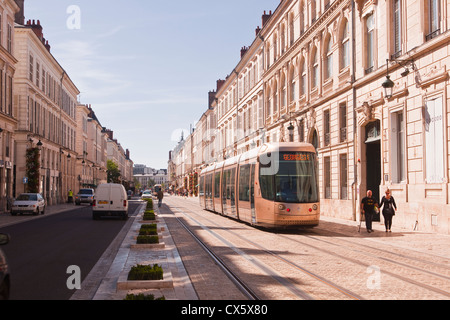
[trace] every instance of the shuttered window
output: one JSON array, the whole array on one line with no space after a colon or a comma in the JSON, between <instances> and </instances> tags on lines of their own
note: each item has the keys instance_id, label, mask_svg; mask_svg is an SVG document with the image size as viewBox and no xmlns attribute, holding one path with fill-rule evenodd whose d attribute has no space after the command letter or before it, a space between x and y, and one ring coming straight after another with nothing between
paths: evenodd
<instances>
[{"instance_id":1,"label":"shuttered window","mask_svg":"<svg viewBox=\"0 0 450 320\"><path fill-rule=\"evenodd\" d=\"M442 183L444 180L444 144L443 113L443 100L441 96L432 100L426 101L425 120L426 154L426 183Z\"/></svg>"},{"instance_id":2,"label":"shuttered window","mask_svg":"<svg viewBox=\"0 0 450 320\"><path fill-rule=\"evenodd\" d=\"M401 18L401 0L394 0L393 3L393 7L394 29L394 56L397 57L401 55L402 50L402 46L401 23L402 23Z\"/></svg>"}]
</instances>

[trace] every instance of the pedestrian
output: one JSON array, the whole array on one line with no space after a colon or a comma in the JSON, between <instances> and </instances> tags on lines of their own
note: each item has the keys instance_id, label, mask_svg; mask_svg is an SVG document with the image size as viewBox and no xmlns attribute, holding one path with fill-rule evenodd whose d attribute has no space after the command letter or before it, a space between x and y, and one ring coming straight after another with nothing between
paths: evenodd
<instances>
[{"instance_id":1,"label":"pedestrian","mask_svg":"<svg viewBox=\"0 0 450 320\"><path fill-rule=\"evenodd\" d=\"M375 208L378 208L378 202L373 195L371 190L367 190L367 196L362 199L361 204L361 217L364 213L367 232L369 233L373 232L372 226L372 222L373 216L375 213Z\"/></svg>"},{"instance_id":2,"label":"pedestrian","mask_svg":"<svg viewBox=\"0 0 450 320\"><path fill-rule=\"evenodd\" d=\"M68 203L73 203L73 191L70 189L68 193Z\"/></svg>"},{"instance_id":3,"label":"pedestrian","mask_svg":"<svg viewBox=\"0 0 450 320\"><path fill-rule=\"evenodd\" d=\"M385 222L386 232L391 232L392 221L394 214L395 216L395 211L397 211L397 207L395 201L395 200L391 194L390 190L388 187L385 192L385 195L383 196L379 205L380 209L383 205L383 211L382 211L384 218Z\"/></svg>"},{"instance_id":4,"label":"pedestrian","mask_svg":"<svg viewBox=\"0 0 450 320\"><path fill-rule=\"evenodd\" d=\"M158 207L161 207L162 202L164 195L162 189L160 189L157 193L158 203Z\"/></svg>"}]
</instances>

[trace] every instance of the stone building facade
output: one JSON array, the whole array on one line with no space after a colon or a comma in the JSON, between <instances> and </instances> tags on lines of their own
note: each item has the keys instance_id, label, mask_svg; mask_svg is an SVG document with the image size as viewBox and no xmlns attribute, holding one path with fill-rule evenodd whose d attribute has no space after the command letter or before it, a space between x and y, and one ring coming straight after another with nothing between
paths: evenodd
<instances>
[{"instance_id":1,"label":"stone building facade","mask_svg":"<svg viewBox=\"0 0 450 320\"><path fill-rule=\"evenodd\" d=\"M405 1L401 0L308 0L282 0L274 12L265 12L262 18L262 26L257 28L255 40L252 45L244 50L241 61L224 81L219 81L214 104L214 110L218 120L215 161L244 152L265 142L304 141L314 144L319 156L321 204L322 214L352 220L359 220L359 203L370 188L379 199L389 187L399 207L394 223L410 229L446 233L450 233L450 193L449 186L450 164L449 136L450 130L448 101L450 50L449 41L450 3L446 0ZM392 93L384 92L387 75L392 82Z\"/></svg>"},{"instance_id":2,"label":"stone building facade","mask_svg":"<svg viewBox=\"0 0 450 320\"><path fill-rule=\"evenodd\" d=\"M0 2L0 212L6 209L8 200L13 198L14 194L14 178L15 156L14 143L15 139L14 135L17 125L17 107L13 102L13 94L14 78L16 70L17 59L15 56L14 46L15 42L14 31L15 14L19 15L20 9L14 1L9 0Z\"/></svg>"}]
</instances>

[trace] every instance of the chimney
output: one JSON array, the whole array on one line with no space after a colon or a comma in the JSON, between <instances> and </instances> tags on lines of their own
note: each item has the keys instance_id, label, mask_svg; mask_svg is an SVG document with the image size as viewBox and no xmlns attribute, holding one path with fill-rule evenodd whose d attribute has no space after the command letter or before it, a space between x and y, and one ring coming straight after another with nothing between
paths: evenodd
<instances>
[{"instance_id":1,"label":"chimney","mask_svg":"<svg viewBox=\"0 0 450 320\"><path fill-rule=\"evenodd\" d=\"M215 99L216 93L215 91L210 91L208 95L208 108L212 108L211 107Z\"/></svg>"},{"instance_id":2,"label":"chimney","mask_svg":"<svg viewBox=\"0 0 450 320\"><path fill-rule=\"evenodd\" d=\"M43 36L43 27L40 25L40 21L38 19L36 24L34 19L31 25L32 29L37 36L42 42Z\"/></svg>"},{"instance_id":3,"label":"chimney","mask_svg":"<svg viewBox=\"0 0 450 320\"><path fill-rule=\"evenodd\" d=\"M24 10L24 0L15 0L15 2L19 8L20 10L15 15L15 21L17 24L24 25L25 21Z\"/></svg>"},{"instance_id":4,"label":"chimney","mask_svg":"<svg viewBox=\"0 0 450 320\"><path fill-rule=\"evenodd\" d=\"M265 24L268 22L272 15L272 10L271 12L270 10L268 15L266 12L265 10L264 13L262 16L262 26L264 29Z\"/></svg>"},{"instance_id":5,"label":"chimney","mask_svg":"<svg viewBox=\"0 0 450 320\"><path fill-rule=\"evenodd\" d=\"M217 80L217 93L223 85L224 85L225 81L226 80Z\"/></svg>"},{"instance_id":6,"label":"chimney","mask_svg":"<svg viewBox=\"0 0 450 320\"><path fill-rule=\"evenodd\" d=\"M244 47L241 48L241 60L243 57L247 52L249 48L244 46Z\"/></svg>"},{"instance_id":7,"label":"chimney","mask_svg":"<svg viewBox=\"0 0 450 320\"><path fill-rule=\"evenodd\" d=\"M262 29L258 26L255 31L256 35L256 38L258 36L261 30Z\"/></svg>"},{"instance_id":8,"label":"chimney","mask_svg":"<svg viewBox=\"0 0 450 320\"><path fill-rule=\"evenodd\" d=\"M126 149L126 159L129 160L130 160L130 153L129 149Z\"/></svg>"},{"instance_id":9,"label":"chimney","mask_svg":"<svg viewBox=\"0 0 450 320\"><path fill-rule=\"evenodd\" d=\"M113 137L113 131L109 129L106 129L105 132L108 136L108 137L110 140L114 140Z\"/></svg>"},{"instance_id":10,"label":"chimney","mask_svg":"<svg viewBox=\"0 0 450 320\"><path fill-rule=\"evenodd\" d=\"M45 46L48 51L49 53L51 48L51 47L48 42L48 39L45 44Z\"/></svg>"}]
</instances>

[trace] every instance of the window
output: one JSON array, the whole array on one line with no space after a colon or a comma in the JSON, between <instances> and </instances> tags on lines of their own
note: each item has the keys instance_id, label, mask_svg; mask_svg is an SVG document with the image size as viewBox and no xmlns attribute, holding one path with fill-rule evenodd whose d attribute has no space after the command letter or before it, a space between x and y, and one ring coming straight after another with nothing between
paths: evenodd
<instances>
[{"instance_id":1,"label":"window","mask_svg":"<svg viewBox=\"0 0 450 320\"><path fill-rule=\"evenodd\" d=\"M442 183L444 180L444 144L443 113L443 100L441 96L437 98L428 100L426 103L425 116L425 129L426 155L426 183Z\"/></svg>"},{"instance_id":2,"label":"window","mask_svg":"<svg viewBox=\"0 0 450 320\"><path fill-rule=\"evenodd\" d=\"M326 58L325 56L326 62L326 67L325 78L328 79L332 77L333 71L333 54L332 49L333 43L331 35L328 39L327 43L326 52Z\"/></svg>"},{"instance_id":3,"label":"window","mask_svg":"<svg viewBox=\"0 0 450 320\"><path fill-rule=\"evenodd\" d=\"M282 74L281 87L281 108L285 108L286 107L287 97L287 93L286 78L284 74Z\"/></svg>"},{"instance_id":4,"label":"window","mask_svg":"<svg viewBox=\"0 0 450 320\"><path fill-rule=\"evenodd\" d=\"M324 198L327 199L331 199L331 164L330 157L324 157Z\"/></svg>"},{"instance_id":5,"label":"window","mask_svg":"<svg viewBox=\"0 0 450 320\"><path fill-rule=\"evenodd\" d=\"M406 179L406 170L405 165L406 161L405 152L405 133L404 116L403 111L392 113L391 120L392 134L391 139L392 157L391 155L392 162L391 166L392 170L392 181L396 183L400 183Z\"/></svg>"},{"instance_id":6,"label":"window","mask_svg":"<svg viewBox=\"0 0 450 320\"><path fill-rule=\"evenodd\" d=\"M29 79L32 83L33 82L34 70L34 59L32 55L30 55L29 58Z\"/></svg>"},{"instance_id":7,"label":"window","mask_svg":"<svg viewBox=\"0 0 450 320\"><path fill-rule=\"evenodd\" d=\"M440 1L438 0L428 0L429 20L428 30L429 32L426 38L427 41L432 39L438 35L440 34Z\"/></svg>"},{"instance_id":8,"label":"window","mask_svg":"<svg viewBox=\"0 0 450 320\"><path fill-rule=\"evenodd\" d=\"M324 144L325 146L329 146L330 144L330 122L330 110L325 110L324 113L324 118L323 122L324 128Z\"/></svg>"},{"instance_id":9,"label":"window","mask_svg":"<svg viewBox=\"0 0 450 320\"><path fill-rule=\"evenodd\" d=\"M400 56L402 52L402 34L401 25L402 24L401 17L401 0L394 0L393 3L393 20L394 34L393 32L394 40L394 58L396 58Z\"/></svg>"},{"instance_id":10,"label":"window","mask_svg":"<svg viewBox=\"0 0 450 320\"><path fill-rule=\"evenodd\" d=\"M36 62L36 85L39 89L40 85L40 63L38 62Z\"/></svg>"},{"instance_id":11,"label":"window","mask_svg":"<svg viewBox=\"0 0 450 320\"><path fill-rule=\"evenodd\" d=\"M289 28L289 41L291 47L294 43L295 38L294 37L294 15L292 14L290 15Z\"/></svg>"},{"instance_id":12,"label":"window","mask_svg":"<svg viewBox=\"0 0 450 320\"><path fill-rule=\"evenodd\" d=\"M306 72L307 68L306 67L306 62L304 61L302 65L301 74L300 94L301 95L305 95L306 93L307 74Z\"/></svg>"},{"instance_id":13,"label":"window","mask_svg":"<svg viewBox=\"0 0 450 320\"><path fill-rule=\"evenodd\" d=\"M244 166L240 166L239 181L239 201L250 201L250 193L249 195L250 187L250 165L242 165Z\"/></svg>"},{"instance_id":14,"label":"window","mask_svg":"<svg viewBox=\"0 0 450 320\"><path fill-rule=\"evenodd\" d=\"M347 154L341 154L340 157L339 161L340 171L340 199L344 200L348 199L348 169Z\"/></svg>"},{"instance_id":15,"label":"window","mask_svg":"<svg viewBox=\"0 0 450 320\"><path fill-rule=\"evenodd\" d=\"M12 53L12 42L13 32L12 27L9 23L8 25L7 34L7 51L10 53Z\"/></svg>"},{"instance_id":16,"label":"window","mask_svg":"<svg viewBox=\"0 0 450 320\"><path fill-rule=\"evenodd\" d=\"M342 46L341 65L341 69L345 68L349 66L349 59L350 51L349 47L350 45L349 32L349 28L348 23L349 22L345 21L343 29L342 38Z\"/></svg>"},{"instance_id":17,"label":"window","mask_svg":"<svg viewBox=\"0 0 450 320\"><path fill-rule=\"evenodd\" d=\"M214 198L220 198L220 181L221 173L219 172L220 173L215 173L214 180Z\"/></svg>"},{"instance_id":18,"label":"window","mask_svg":"<svg viewBox=\"0 0 450 320\"><path fill-rule=\"evenodd\" d=\"M312 88L317 88L319 80L319 66L317 50L315 50L312 61Z\"/></svg>"},{"instance_id":19,"label":"window","mask_svg":"<svg viewBox=\"0 0 450 320\"><path fill-rule=\"evenodd\" d=\"M366 51L367 49L366 56L366 74L367 74L373 71L374 65L374 51L375 47L374 40L375 42L374 35L374 18L373 13L369 15L368 15L366 19Z\"/></svg>"},{"instance_id":20,"label":"window","mask_svg":"<svg viewBox=\"0 0 450 320\"><path fill-rule=\"evenodd\" d=\"M339 140L341 142L345 142L347 139L347 107L345 103L342 103L339 107L339 121L340 125L339 127L340 131Z\"/></svg>"},{"instance_id":21,"label":"window","mask_svg":"<svg viewBox=\"0 0 450 320\"><path fill-rule=\"evenodd\" d=\"M293 67L291 67L290 72L289 79L290 77L290 102L294 102L297 99L296 94L296 85L295 76L296 78L295 72L295 68Z\"/></svg>"},{"instance_id":22,"label":"window","mask_svg":"<svg viewBox=\"0 0 450 320\"><path fill-rule=\"evenodd\" d=\"M273 114L276 114L278 111L278 89L277 84L275 81L274 89L273 102L272 100L273 106Z\"/></svg>"},{"instance_id":23,"label":"window","mask_svg":"<svg viewBox=\"0 0 450 320\"><path fill-rule=\"evenodd\" d=\"M316 20L316 2L317 1L313 0L311 2L311 26Z\"/></svg>"}]
</instances>

